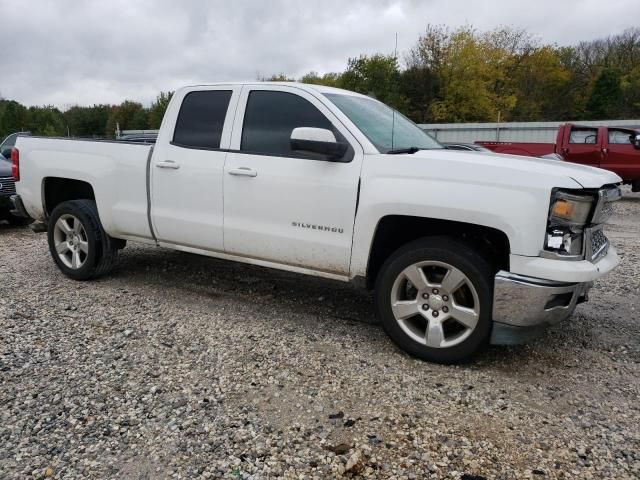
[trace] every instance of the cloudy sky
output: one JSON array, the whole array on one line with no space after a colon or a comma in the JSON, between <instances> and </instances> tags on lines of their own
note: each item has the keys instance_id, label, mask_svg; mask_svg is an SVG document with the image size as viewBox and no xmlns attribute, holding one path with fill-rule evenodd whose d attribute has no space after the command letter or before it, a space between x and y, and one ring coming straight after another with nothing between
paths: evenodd
<instances>
[{"instance_id":1,"label":"cloudy sky","mask_svg":"<svg viewBox=\"0 0 640 480\"><path fill-rule=\"evenodd\" d=\"M402 53L412 46L428 23L457 26L470 23L480 29L490 29L500 25L523 27L542 41L565 45L618 33L637 24L638 0L398 0L182 0L100 0L96 1L56 0L0 0L0 95L29 105L49 103L65 109L73 104L118 103L125 99L133 99L148 104L160 90L172 90L183 85L232 80L255 80L257 76L282 72L297 77L311 70L323 72L344 70L348 57L363 53L393 53L396 31L398 35L398 50Z\"/></svg>"}]
</instances>

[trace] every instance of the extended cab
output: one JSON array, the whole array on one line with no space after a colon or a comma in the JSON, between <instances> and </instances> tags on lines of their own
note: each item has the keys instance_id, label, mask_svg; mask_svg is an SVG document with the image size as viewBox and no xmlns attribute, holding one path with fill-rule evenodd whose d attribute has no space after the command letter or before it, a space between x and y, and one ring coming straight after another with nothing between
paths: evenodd
<instances>
[{"instance_id":1,"label":"extended cab","mask_svg":"<svg viewBox=\"0 0 640 480\"><path fill-rule=\"evenodd\" d=\"M497 153L531 156L541 156L549 154L558 154L564 161L606 169L618 174L625 183L631 184L633 191L640 191L640 131L622 127L609 127L603 126L597 127L576 125L568 123L559 127L555 144L510 142L491 142L481 141L476 143Z\"/></svg>"},{"instance_id":2,"label":"extended cab","mask_svg":"<svg viewBox=\"0 0 640 480\"><path fill-rule=\"evenodd\" d=\"M599 169L546 160L447 150L403 116L368 96L326 87L286 83L245 83L187 87L175 92L165 115L155 146L136 143L19 137L13 157L17 188L16 205L23 213L47 225L50 253L63 274L82 281L108 272L127 240L344 281L374 289L376 312L389 336L409 353L431 361L454 362L467 359L486 343L517 343L536 334L547 325L566 319L586 296L592 282L612 270L620 260L601 229L620 194L618 175Z\"/></svg>"}]
</instances>

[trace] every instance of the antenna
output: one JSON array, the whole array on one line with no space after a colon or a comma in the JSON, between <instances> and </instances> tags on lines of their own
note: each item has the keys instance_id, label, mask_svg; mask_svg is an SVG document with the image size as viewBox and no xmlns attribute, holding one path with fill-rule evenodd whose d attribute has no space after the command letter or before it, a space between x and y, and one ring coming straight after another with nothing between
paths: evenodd
<instances>
[{"instance_id":1,"label":"antenna","mask_svg":"<svg viewBox=\"0 0 640 480\"><path fill-rule=\"evenodd\" d=\"M397 61L397 52L398 38L398 34L396 31L395 36L395 42L394 53L394 57Z\"/></svg>"},{"instance_id":2,"label":"antenna","mask_svg":"<svg viewBox=\"0 0 640 480\"><path fill-rule=\"evenodd\" d=\"M394 138L395 116L395 108L392 107L392 125L391 148L393 151L394 147ZM398 38L398 34L396 31L395 36L394 56L394 60L397 62L397 48Z\"/></svg>"},{"instance_id":3,"label":"antenna","mask_svg":"<svg viewBox=\"0 0 640 480\"><path fill-rule=\"evenodd\" d=\"M394 148L394 136L395 118L395 109L392 109L392 127L391 146L392 151Z\"/></svg>"}]
</instances>

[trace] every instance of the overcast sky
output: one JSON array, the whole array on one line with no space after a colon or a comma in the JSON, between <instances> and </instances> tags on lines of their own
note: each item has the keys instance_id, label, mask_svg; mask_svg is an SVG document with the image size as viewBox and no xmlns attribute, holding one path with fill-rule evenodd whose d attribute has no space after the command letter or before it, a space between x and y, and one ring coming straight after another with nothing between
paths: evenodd
<instances>
[{"instance_id":1,"label":"overcast sky","mask_svg":"<svg viewBox=\"0 0 640 480\"><path fill-rule=\"evenodd\" d=\"M183 85L233 80L255 80L258 74L266 76L282 72L297 78L308 71L343 71L348 57L365 53L393 53L396 31L401 55L413 45L428 23L455 26L471 24L482 30L504 25L523 27L542 41L565 45L618 33L637 24L638 0L362 0L230 0L222 1L204 0L182 1L106 0L90 1L62 0L0 0L0 95L29 105L49 103L65 109L73 104L118 103L125 99L135 99L148 105L160 90L173 90Z\"/></svg>"}]
</instances>

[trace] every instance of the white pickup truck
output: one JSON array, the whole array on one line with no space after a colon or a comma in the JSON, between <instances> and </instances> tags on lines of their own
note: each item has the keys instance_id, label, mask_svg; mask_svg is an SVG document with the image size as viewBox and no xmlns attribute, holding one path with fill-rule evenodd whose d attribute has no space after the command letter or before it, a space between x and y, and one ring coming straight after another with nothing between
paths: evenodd
<instances>
[{"instance_id":1,"label":"white pickup truck","mask_svg":"<svg viewBox=\"0 0 640 480\"><path fill-rule=\"evenodd\" d=\"M601 230L619 193L620 178L612 172L550 160L447 150L403 116L372 98L339 89L291 83L227 83L183 88L175 93L167 110L155 145L122 142L20 137L12 154L17 188L15 209L47 226L50 251L61 272L74 279L85 280L108 272L127 240L333 279L373 289L377 314L388 335L409 354L435 362L465 361L487 343L520 343L570 315L596 279L613 269L620 260Z\"/></svg>"}]
</instances>

